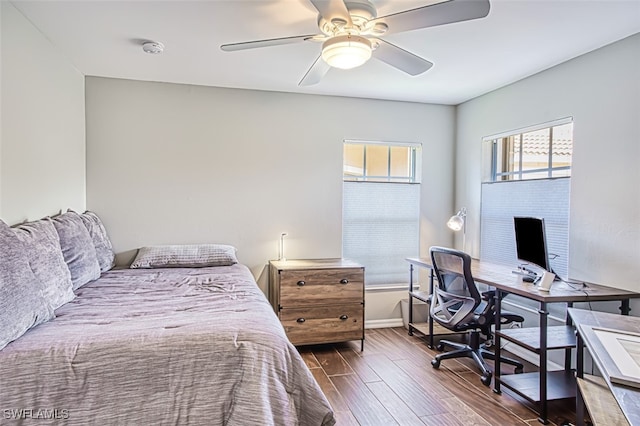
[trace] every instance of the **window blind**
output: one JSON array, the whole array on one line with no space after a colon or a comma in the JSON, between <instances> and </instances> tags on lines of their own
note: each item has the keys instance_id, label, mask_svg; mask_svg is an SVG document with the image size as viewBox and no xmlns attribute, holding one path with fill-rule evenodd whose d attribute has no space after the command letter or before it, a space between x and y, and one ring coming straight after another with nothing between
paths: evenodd
<instances>
[{"instance_id":1,"label":"window blind","mask_svg":"<svg viewBox=\"0 0 640 426\"><path fill-rule=\"evenodd\" d=\"M401 284L408 285L408 267L405 258L418 256L419 248L419 224L420 184L365 182L344 182L343 191L343 232L342 245L343 256L365 265L365 286L370 287L378 287Z\"/></svg>"},{"instance_id":2,"label":"window blind","mask_svg":"<svg viewBox=\"0 0 640 426\"><path fill-rule=\"evenodd\" d=\"M519 263L517 259L513 216L544 217L548 253L550 266L559 278L568 279L568 246L570 187L570 178L547 179L482 183L480 256L481 260L510 265L515 269ZM509 300L515 303L534 308L538 305L521 297L509 296ZM552 314L564 317L564 307L551 307Z\"/></svg>"},{"instance_id":3,"label":"window blind","mask_svg":"<svg viewBox=\"0 0 640 426\"><path fill-rule=\"evenodd\" d=\"M481 260L517 265L515 238L513 216L527 216L544 218L548 252L552 269L561 277L567 278L568 270L569 191L570 178L559 178L557 179L547 179L486 183L482 184L481 227Z\"/></svg>"}]
</instances>

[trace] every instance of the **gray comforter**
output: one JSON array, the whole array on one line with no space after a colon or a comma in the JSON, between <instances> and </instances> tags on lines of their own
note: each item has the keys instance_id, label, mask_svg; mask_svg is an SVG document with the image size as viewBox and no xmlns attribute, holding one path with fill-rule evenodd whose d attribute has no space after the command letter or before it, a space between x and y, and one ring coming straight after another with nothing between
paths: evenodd
<instances>
[{"instance_id":1,"label":"gray comforter","mask_svg":"<svg viewBox=\"0 0 640 426\"><path fill-rule=\"evenodd\" d=\"M0 351L0 424L146 425L151 424L254 425L333 425L334 421L331 408L297 351L288 341L272 309L246 266L236 265L227 267L182 269L114 270L77 290L78 297L56 311L56 318L33 329Z\"/></svg>"}]
</instances>

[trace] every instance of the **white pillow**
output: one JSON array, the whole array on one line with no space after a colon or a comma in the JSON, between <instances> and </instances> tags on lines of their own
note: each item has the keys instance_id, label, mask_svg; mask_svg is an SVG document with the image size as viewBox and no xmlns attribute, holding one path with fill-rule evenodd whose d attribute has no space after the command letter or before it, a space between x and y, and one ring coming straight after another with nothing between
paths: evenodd
<instances>
[{"instance_id":1,"label":"white pillow","mask_svg":"<svg viewBox=\"0 0 640 426\"><path fill-rule=\"evenodd\" d=\"M139 268L194 267L221 266L228 266L238 263L236 256L236 251L235 247L229 245L213 244L196 244L194 245L166 245L142 247L130 267L134 269Z\"/></svg>"}]
</instances>

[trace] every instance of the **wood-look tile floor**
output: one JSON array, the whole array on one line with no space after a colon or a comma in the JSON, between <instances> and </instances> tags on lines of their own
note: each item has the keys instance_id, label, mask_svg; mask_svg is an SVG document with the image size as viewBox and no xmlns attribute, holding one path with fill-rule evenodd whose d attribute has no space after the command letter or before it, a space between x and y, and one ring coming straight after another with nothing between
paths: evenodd
<instances>
[{"instance_id":1,"label":"wood-look tile floor","mask_svg":"<svg viewBox=\"0 0 640 426\"><path fill-rule=\"evenodd\" d=\"M338 426L358 425L362 426L413 425L445 426L498 425L539 425L536 413L527 402L505 391L500 395L480 383L480 375L470 359L455 359L443 361L439 369L434 369L430 363L437 351L428 349L424 338L417 333L410 337L405 328L366 329L364 351L360 353L360 341L329 345L303 346L298 348L306 363L334 409ZM549 419L553 425L575 423L575 400L555 401L549 405ZM503 370L505 374L513 373L509 366ZM525 371L534 371L530 364L525 366Z\"/></svg>"}]
</instances>

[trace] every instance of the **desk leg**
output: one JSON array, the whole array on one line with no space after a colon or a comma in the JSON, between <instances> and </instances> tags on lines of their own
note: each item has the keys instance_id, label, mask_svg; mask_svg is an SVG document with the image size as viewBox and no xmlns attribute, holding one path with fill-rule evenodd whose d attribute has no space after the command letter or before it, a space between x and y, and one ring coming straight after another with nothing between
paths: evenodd
<instances>
[{"instance_id":1,"label":"desk leg","mask_svg":"<svg viewBox=\"0 0 640 426\"><path fill-rule=\"evenodd\" d=\"M629 315L630 311L630 300L628 299L624 299L622 300L621 301L621 305L619 309L621 310L621 314L624 315Z\"/></svg>"},{"instance_id":2,"label":"desk leg","mask_svg":"<svg viewBox=\"0 0 640 426\"><path fill-rule=\"evenodd\" d=\"M410 280L409 284L408 307L408 332L409 336L413 336L413 328L411 324L413 323L413 296L412 298L413 286L414 268L413 264L410 264Z\"/></svg>"},{"instance_id":3,"label":"desk leg","mask_svg":"<svg viewBox=\"0 0 640 426\"><path fill-rule=\"evenodd\" d=\"M571 348L566 348L565 351L565 361L564 363L565 367L565 371L568 371L567 372L571 370L572 350ZM567 311L566 310L565 317L565 324L569 326L573 325L571 318ZM572 308L573 306L573 302L568 302L567 304L567 308Z\"/></svg>"},{"instance_id":4,"label":"desk leg","mask_svg":"<svg viewBox=\"0 0 640 426\"><path fill-rule=\"evenodd\" d=\"M495 348L494 373L494 392L500 395L501 391L500 389L501 355L501 339L499 333L501 326L501 305L502 293L500 289L495 289L495 298L494 302L495 310L495 325L494 344Z\"/></svg>"},{"instance_id":5,"label":"desk leg","mask_svg":"<svg viewBox=\"0 0 640 426\"><path fill-rule=\"evenodd\" d=\"M577 353L576 376L579 378L583 378L584 366L584 342L580 334L578 332L577 337ZM583 398L579 388L578 388L576 392L576 422L577 426L584 426L584 411L585 407Z\"/></svg>"},{"instance_id":6,"label":"desk leg","mask_svg":"<svg viewBox=\"0 0 640 426\"><path fill-rule=\"evenodd\" d=\"M428 344L429 349L434 349L434 342L433 319L430 314L431 304L433 303L434 285L434 271L432 268L430 271L429 287L429 291L430 297L427 309L429 310L428 315L429 340L429 346Z\"/></svg>"},{"instance_id":7,"label":"desk leg","mask_svg":"<svg viewBox=\"0 0 640 426\"><path fill-rule=\"evenodd\" d=\"M548 317L547 302L540 302L539 316L540 326L540 370L539 374L540 378L539 383L540 407L540 416L538 419L542 424L549 424L548 420L547 381L547 325Z\"/></svg>"}]
</instances>

